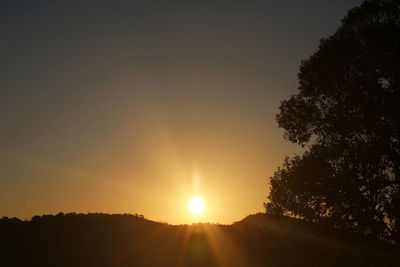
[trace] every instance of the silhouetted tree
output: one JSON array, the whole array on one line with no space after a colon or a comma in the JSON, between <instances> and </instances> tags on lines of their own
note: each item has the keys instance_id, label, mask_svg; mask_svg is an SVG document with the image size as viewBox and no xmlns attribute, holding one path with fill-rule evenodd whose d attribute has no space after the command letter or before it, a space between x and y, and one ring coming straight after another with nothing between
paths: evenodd
<instances>
[{"instance_id":1,"label":"silhouetted tree","mask_svg":"<svg viewBox=\"0 0 400 267\"><path fill-rule=\"evenodd\" d=\"M363 2L360 7L352 8L342 21L342 24L333 35L320 41L319 50L300 64L298 93L281 102L280 112L277 116L277 122L285 131L285 138L306 148L306 152L301 156L286 159L282 167L277 170L271 180L271 189L266 206L267 212L295 216L312 222L323 223L342 229L356 231L377 238L400 242L400 0L372 0Z\"/></svg>"}]
</instances>

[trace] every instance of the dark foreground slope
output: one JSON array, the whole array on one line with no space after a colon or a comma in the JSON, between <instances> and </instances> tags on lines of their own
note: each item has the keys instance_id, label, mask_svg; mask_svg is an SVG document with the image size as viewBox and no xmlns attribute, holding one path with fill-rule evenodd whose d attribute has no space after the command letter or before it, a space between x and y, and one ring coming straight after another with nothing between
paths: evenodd
<instances>
[{"instance_id":1,"label":"dark foreground slope","mask_svg":"<svg viewBox=\"0 0 400 267\"><path fill-rule=\"evenodd\" d=\"M4 218L0 220L0 266L400 266L400 259L394 248L364 240L359 237L317 230L297 220L260 214L252 215L230 226L205 224L174 226L147 220L140 216L130 215L82 214L61 214L54 216L34 216L31 221Z\"/></svg>"}]
</instances>

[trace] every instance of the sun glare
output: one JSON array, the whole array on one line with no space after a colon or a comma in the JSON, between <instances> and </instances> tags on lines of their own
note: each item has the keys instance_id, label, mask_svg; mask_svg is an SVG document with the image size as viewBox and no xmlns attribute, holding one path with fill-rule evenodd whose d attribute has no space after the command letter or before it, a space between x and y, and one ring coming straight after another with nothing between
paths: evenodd
<instances>
[{"instance_id":1,"label":"sun glare","mask_svg":"<svg viewBox=\"0 0 400 267\"><path fill-rule=\"evenodd\" d=\"M205 205L202 199L198 197L195 197L191 199L189 203L189 209L193 214L197 215L203 213L205 209Z\"/></svg>"}]
</instances>

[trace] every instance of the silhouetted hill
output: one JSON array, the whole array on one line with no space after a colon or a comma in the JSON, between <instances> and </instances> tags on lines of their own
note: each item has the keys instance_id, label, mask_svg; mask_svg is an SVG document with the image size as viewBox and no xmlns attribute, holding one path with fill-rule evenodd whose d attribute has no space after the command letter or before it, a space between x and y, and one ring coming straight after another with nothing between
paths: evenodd
<instances>
[{"instance_id":1,"label":"silhouetted hill","mask_svg":"<svg viewBox=\"0 0 400 267\"><path fill-rule=\"evenodd\" d=\"M14 218L0 218L0 238L1 259L0 266L400 266L399 251L392 247L357 236L315 227L297 219L260 214L251 215L242 220L231 225L200 224L176 226L147 220L141 215L120 214L122 215L61 213L57 215L34 216L30 221L24 221Z\"/></svg>"},{"instance_id":2,"label":"silhouetted hill","mask_svg":"<svg viewBox=\"0 0 400 267\"><path fill-rule=\"evenodd\" d=\"M255 258L266 266L400 266L400 255L399 250L388 245L375 240L368 240L361 236L355 234L342 232L328 228L307 223L301 220L288 217L270 215L263 213L249 215L241 221L233 224L232 227L238 230L244 237L250 246L249 248Z\"/></svg>"}]
</instances>

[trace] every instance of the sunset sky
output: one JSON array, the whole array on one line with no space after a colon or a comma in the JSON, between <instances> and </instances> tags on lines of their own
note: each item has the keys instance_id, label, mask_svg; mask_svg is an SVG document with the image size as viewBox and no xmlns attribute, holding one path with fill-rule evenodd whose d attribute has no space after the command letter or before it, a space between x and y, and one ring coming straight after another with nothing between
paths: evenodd
<instances>
[{"instance_id":1,"label":"sunset sky","mask_svg":"<svg viewBox=\"0 0 400 267\"><path fill-rule=\"evenodd\" d=\"M296 92L298 65L316 50L320 39L333 33L348 10L362 2L353 0L267 1L29 1L8 0L0 3L0 215L27 219L34 215L63 212L139 213L152 220L177 224L201 221L231 223L253 213L264 211L263 204L268 193L268 179L281 164L285 156L302 150L284 140L275 120L280 102ZM205 203L204 213L197 215L190 213L188 203L196 195Z\"/></svg>"}]
</instances>

